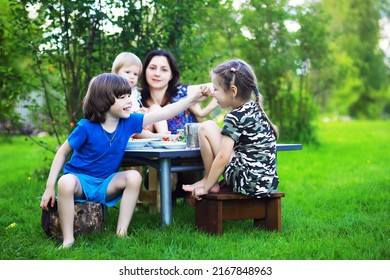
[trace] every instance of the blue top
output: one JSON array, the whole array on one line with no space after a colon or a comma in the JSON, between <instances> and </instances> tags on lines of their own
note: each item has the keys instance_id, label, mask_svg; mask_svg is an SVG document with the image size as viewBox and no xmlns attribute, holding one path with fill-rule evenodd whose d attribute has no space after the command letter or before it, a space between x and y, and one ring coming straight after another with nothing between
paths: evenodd
<instances>
[{"instance_id":1,"label":"blue top","mask_svg":"<svg viewBox=\"0 0 390 280\"><path fill-rule=\"evenodd\" d=\"M137 113L132 113L129 118L124 119L120 119L115 132L109 133L104 130L100 123L94 123L84 118L78 122L76 127L68 137L68 141L70 145L74 150L73 154L69 162L64 165L64 174L70 173L83 174L98 178L105 178L118 171L129 139L135 133L140 133L142 130L142 126L144 115ZM107 141L114 136L111 144Z\"/></svg>"},{"instance_id":2,"label":"blue top","mask_svg":"<svg viewBox=\"0 0 390 280\"><path fill-rule=\"evenodd\" d=\"M194 123L198 122L194 114L192 114L188 109L171 118L167 120L168 127L169 131L173 134L177 134L177 129L183 129L186 123ZM178 101L187 97L188 87L189 86L184 84L182 85L178 85L176 94L172 97L171 102L172 103L178 102Z\"/></svg>"}]
</instances>

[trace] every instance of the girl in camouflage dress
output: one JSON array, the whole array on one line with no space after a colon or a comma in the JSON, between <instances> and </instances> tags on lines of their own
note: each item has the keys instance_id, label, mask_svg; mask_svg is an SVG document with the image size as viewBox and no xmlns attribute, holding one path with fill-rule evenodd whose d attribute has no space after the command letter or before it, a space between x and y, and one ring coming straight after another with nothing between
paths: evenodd
<instances>
[{"instance_id":1,"label":"girl in camouflage dress","mask_svg":"<svg viewBox=\"0 0 390 280\"><path fill-rule=\"evenodd\" d=\"M189 192L197 199L210 192L218 192L220 188L218 181L219 177L223 174L227 185L233 192L255 197L265 197L277 192L279 180L276 169L276 141L278 133L276 127L270 120L263 109L262 98L257 86L257 79L251 67L242 60L236 59L218 65L212 72L212 81L214 89L214 96L221 108L233 108L225 117L222 131L214 121L207 121L202 123L199 129L199 142L205 170L205 177L192 185L183 185L184 190ZM257 102L251 98L253 93Z\"/></svg>"}]
</instances>

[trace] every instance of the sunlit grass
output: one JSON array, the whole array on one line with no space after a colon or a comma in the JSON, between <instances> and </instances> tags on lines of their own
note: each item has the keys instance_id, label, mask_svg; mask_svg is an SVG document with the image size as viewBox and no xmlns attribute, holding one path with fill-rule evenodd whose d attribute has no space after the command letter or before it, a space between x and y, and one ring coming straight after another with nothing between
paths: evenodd
<instances>
[{"instance_id":1,"label":"sunlit grass","mask_svg":"<svg viewBox=\"0 0 390 280\"><path fill-rule=\"evenodd\" d=\"M286 196L283 200L282 233L260 231L252 228L252 221L228 221L224 223L224 235L220 237L196 232L194 224L194 209L185 205L181 200L173 210L173 225L162 228L160 214L149 214L147 205L137 209L130 227L129 238L120 239L115 236L118 209L110 209L105 231L101 234L80 235L73 249L59 252L56 248L58 243L46 237L40 225L41 212L38 197L43 193L45 182L40 176L35 177L33 170L45 166L48 170L52 154L20 138L13 139L13 143L0 140L1 173L0 190L0 250L2 259L144 259L181 259L285 259L289 260L312 259L390 259L390 174L389 170L390 154L390 122L380 121L379 122L353 122L321 123L319 133L320 146L304 146L302 151L279 152L278 157L278 169L281 180L280 189Z\"/></svg>"}]
</instances>

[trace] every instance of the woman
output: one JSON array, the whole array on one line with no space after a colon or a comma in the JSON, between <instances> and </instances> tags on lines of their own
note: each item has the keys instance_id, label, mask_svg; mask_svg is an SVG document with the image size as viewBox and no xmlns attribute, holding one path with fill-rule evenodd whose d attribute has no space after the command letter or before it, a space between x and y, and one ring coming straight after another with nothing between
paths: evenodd
<instances>
[{"instance_id":1,"label":"woman","mask_svg":"<svg viewBox=\"0 0 390 280\"><path fill-rule=\"evenodd\" d=\"M193 93L199 90L202 85L193 85L179 84L180 73L173 56L170 52L163 50L155 50L148 53L144 60L142 73L141 86L141 103L150 111L159 110L169 104L175 103ZM152 126L151 131L157 133L165 133L170 132L175 135L178 129L183 129L185 124L197 122L199 118L205 117L207 115L218 106L214 97L211 102L203 108L198 104L192 106L188 109L169 119L156 123ZM173 175L172 180L173 186L179 186L174 193L175 197L183 197L187 195L182 189L181 185L198 179L202 175L198 172L188 172L184 173L179 173L179 177ZM210 90L212 91L212 84L209 83Z\"/></svg>"},{"instance_id":2,"label":"woman","mask_svg":"<svg viewBox=\"0 0 390 280\"><path fill-rule=\"evenodd\" d=\"M141 84L142 88L141 90L142 102L143 105L153 111L172 103L174 103L186 97L188 93L199 90L201 85L193 85L179 84L180 73L172 54L164 50L155 50L148 53L144 61ZM198 122L198 119L206 116L213 110L219 106L214 98L207 106L203 108L198 104L194 105L184 112L180 113L176 116L167 120L167 122L161 122L154 125L154 132L170 131L173 135L177 133L177 129L182 129L186 123L191 123ZM211 82L208 86L212 89Z\"/></svg>"}]
</instances>

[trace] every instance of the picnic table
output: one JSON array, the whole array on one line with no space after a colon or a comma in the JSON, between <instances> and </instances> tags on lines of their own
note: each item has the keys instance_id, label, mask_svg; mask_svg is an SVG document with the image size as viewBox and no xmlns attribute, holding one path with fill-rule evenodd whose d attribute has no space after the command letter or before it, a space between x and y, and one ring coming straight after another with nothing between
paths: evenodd
<instances>
[{"instance_id":1,"label":"picnic table","mask_svg":"<svg viewBox=\"0 0 390 280\"><path fill-rule=\"evenodd\" d=\"M158 148L142 148L138 149L126 150L121 165L122 167L141 166L149 166L158 170L160 178L161 208L161 220L163 226L169 226L172 222L172 207L171 184L171 172L178 172L203 170L203 164L199 148L172 149ZM302 150L302 144L277 144L277 152L285 151Z\"/></svg>"}]
</instances>

